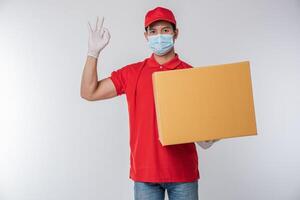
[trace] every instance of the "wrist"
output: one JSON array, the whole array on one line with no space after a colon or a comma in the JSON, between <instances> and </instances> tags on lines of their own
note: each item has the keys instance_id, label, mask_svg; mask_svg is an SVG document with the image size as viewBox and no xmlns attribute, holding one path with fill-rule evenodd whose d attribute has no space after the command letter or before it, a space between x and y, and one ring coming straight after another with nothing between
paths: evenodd
<instances>
[{"instance_id":1,"label":"wrist","mask_svg":"<svg viewBox=\"0 0 300 200\"><path fill-rule=\"evenodd\" d=\"M87 56L92 57L96 59L98 59L100 52L90 51L88 51Z\"/></svg>"},{"instance_id":2,"label":"wrist","mask_svg":"<svg viewBox=\"0 0 300 200\"><path fill-rule=\"evenodd\" d=\"M97 61L98 59L99 58L89 55L87 55L87 60L93 61Z\"/></svg>"}]
</instances>

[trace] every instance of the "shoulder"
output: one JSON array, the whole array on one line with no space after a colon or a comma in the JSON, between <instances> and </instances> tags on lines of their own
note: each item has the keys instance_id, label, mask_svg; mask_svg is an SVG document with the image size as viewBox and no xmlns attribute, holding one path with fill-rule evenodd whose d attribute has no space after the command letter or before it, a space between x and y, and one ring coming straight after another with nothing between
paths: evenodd
<instances>
[{"instance_id":1,"label":"shoulder","mask_svg":"<svg viewBox=\"0 0 300 200\"><path fill-rule=\"evenodd\" d=\"M182 69L189 68L193 68L193 66L188 63L184 61L181 61L181 67Z\"/></svg>"},{"instance_id":2,"label":"shoulder","mask_svg":"<svg viewBox=\"0 0 300 200\"><path fill-rule=\"evenodd\" d=\"M121 80L125 83L131 82L131 80L134 80L134 76L135 78L138 74L139 70L143 64L144 61L137 61L139 62L134 62L126 65L120 68L116 69L112 71L110 77L113 79L117 79Z\"/></svg>"},{"instance_id":3,"label":"shoulder","mask_svg":"<svg viewBox=\"0 0 300 200\"><path fill-rule=\"evenodd\" d=\"M140 62L136 62L128 64L113 70L111 73L111 76L118 75L125 77L123 78L130 77L138 71L139 70L137 70L142 63L142 61L138 61Z\"/></svg>"},{"instance_id":4,"label":"shoulder","mask_svg":"<svg viewBox=\"0 0 300 200\"><path fill-rule=\"evenodd\" d=\"M144 59L143 61L139 61L137 62L131 63L125 66L127 69L136 70L142 66L144 61L145 61Z\"/></svg>"},{"instance_id":5,"label":"shoulder","mask_svg":"<svg viewBox=\"0 0 300 200\"><path fill-rule=\"evenodd\" d=\"M145 60L134 62L126 65L119 69L127 73L135 72L138 71L138 70L143 64L146 60L145 58Z\"/></svg>"}]
</instances>

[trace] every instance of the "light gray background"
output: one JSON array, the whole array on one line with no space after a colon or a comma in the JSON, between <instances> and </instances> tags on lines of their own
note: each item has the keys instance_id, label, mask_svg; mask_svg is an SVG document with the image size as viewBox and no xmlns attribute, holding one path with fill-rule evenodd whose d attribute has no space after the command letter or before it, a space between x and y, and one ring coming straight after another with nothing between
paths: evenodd
<instances>
[{"instance_id":1,"label":"light gray background","mask_svg":"<svg viewBox=\"0 0 300 200\"><path fill-rule=\"evenodd\" d=\"M133 183L129 178L129 132L127 106L125 95L105 101L88 102L80 97L80 82L87 51L88 32L87 23L89 19L95 25L96 15L105 16L105 25L111 32L111 41L100 57L98 66L99 78L105 78L114 70L130 63L142 60L150 55L143 33L143 24L145 12L159 5L166 6L173 10L177 18L180 34L176 44L176 49L182 59L195 66L250 60L258 131L258 136L224 139L206 151L198 147L200 176L199 187L200 199L211 200L267 200L300 200L300 104L300 4L299 0L229 0L219 1L215 0L173 1L142 1L138 0L124 1L76 1L66 0L49 1L0 1L0 147L0 200L94 200L102 199L125 200L133 198Z\"/></svg>"}]
</instances>

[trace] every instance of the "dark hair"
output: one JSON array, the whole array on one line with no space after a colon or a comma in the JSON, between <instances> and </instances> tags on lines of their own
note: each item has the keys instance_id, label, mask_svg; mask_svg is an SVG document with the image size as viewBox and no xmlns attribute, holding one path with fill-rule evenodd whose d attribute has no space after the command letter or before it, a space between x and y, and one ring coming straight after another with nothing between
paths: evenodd
<instances>
[{"instance_id":1,"label":"dark hair","mask_svg":"<svg viewBox=\"0 0 300 200\"><path fill-rule=\"evenodd\" d=\"M174 32L176 29L176 25L175 24L170 22L173 29ZM146 27L145 28L146 33L149 26L148 26Z\"/></svg>"}]
</instances>

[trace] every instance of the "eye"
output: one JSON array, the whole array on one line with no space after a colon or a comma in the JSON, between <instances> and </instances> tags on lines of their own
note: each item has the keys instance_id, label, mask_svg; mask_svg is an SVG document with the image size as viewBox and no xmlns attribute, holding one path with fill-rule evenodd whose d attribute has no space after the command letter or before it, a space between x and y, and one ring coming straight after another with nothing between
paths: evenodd
<instances>
[{"instance_id":1,"label":"eye","mask_svg":"<svg viewBox=\"0 0 300 200\"><path fill-rule=\"evenodd\" d=\"M166 28L161 31L164 33L170 33L171 32L170 28Z\"/></svg>"},{"instance_id":2,"label":"eye","mask_svg":"<svg viewBox=\"0 0 300 200\"><path fill-rule=\"evenodd\" d=\"M149 34L155 34L155 30L149 30Z\"/></svg>"}]
</instances>

